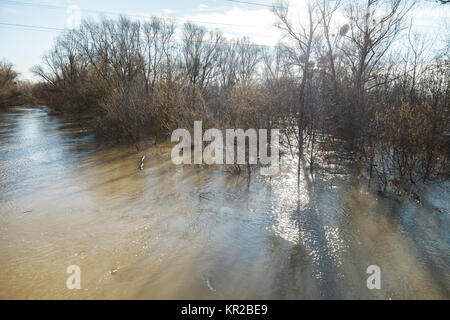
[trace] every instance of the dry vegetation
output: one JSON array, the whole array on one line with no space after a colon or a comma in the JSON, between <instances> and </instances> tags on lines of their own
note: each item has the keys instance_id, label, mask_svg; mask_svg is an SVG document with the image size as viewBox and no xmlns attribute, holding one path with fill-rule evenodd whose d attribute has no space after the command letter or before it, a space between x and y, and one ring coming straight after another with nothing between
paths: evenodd
<instances>
[{"instance_id":1,"label":"dry vegetation","mask_svg":"<svg viewBox=\"0 0 450 320\"><path fill-rule=\"evenodd\" d=\"M277 47L268 48L255 45L248 39L226 39L220 31L210 31L192 24L184 24L181 40L175 38L175 27L172 22L156 18L144 23L122 18L116 20L84 21L79 29L67 31L58 38L54 46L34 72L43 80L34 91L51 107L94 115L93 124L99 133L136 144L150 136L165 140L177 127L192 128L194 120L203 120L204 127L265 128L281 128L284 142L299 158L306 157L313 169L316 151L338 140L354 153L371 180L376 179L384 189L388 186L398 190L419 182L448 175L449 145L449 77L450 67L448 45L433 59L425 59L426 40L417 35L409 34L408 49L396 53L393 44L399 41L399 35L407 33L406 14L413 4L409 1L392 0L344 1L315 0L308 5L306 18L301 21L292 20L293 14L284 2L274 7L278 27L286 37ZM345 11L346 22L336 19L337 10Z\"/></svg>"},{"instance_id":2,"label":"dry vegetation","mask_svg":"<svg viewBox=\"0 0 450 320\"><path fill-rule=\"evenodd\" d=\"M17 82L17 78L18 74L14 71L12 65L6 62L0 62L0 109L5 108L9 106L16 105L19 103L19 99L21 95Z\"/></svg>"}]
</instances>

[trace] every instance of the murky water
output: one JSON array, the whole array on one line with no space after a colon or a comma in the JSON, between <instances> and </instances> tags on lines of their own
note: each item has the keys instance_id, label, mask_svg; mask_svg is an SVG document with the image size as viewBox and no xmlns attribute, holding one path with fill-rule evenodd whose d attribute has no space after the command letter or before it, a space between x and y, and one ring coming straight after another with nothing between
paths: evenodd
<instances>
[{"instance_id":1,"label":"murky water","mask_svg":"<svg viewBox=\"0 0 450 320\"><path fill-rule=\"evenodd\" d=\"M0 114L0 299L22 298L129 299L292 299L325 298L381 299L450 298L449 248L450 240L450 196L448 184L430 187L424 207L405 201L391 200L367 193L347 165L326 165L312 174L307 170L301 174L300 192L297 187L296 162L286 157L282 162L282 175L264 181L255 177L249 186L245 179L235 177L216 168L176 167L170 161L170 149L163 147L148 148L144 171L138 171L140 157L132 148L103 146L82 130L77 120L51 114L45 108L35 109L16 108ZM66 289L66 267L77 264L81 269L81 290ZM368 265L378 265L381 269L381 290L369 290L366 285Z\"/></svg>"}]
</instances>

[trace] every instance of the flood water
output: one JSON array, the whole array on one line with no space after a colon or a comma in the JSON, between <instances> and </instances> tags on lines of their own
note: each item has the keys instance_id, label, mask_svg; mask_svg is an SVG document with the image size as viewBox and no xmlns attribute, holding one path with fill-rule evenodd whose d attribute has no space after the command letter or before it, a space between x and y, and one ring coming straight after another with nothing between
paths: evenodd
<instances>
[{"instance_id":1,"label":"flood water","mask_svg":"<svg viewBox=\"0 0 450 320\"><path fill-rule=\"evenodd\" d=\"M43 107L34 109L14 108L0 114L0 299L339 299L449 299L450 277L450 201L449 184L428 186L424 195L424 205L405 200L396 200L368 193L349 164L326 164L312 173L305 169L297 186L297 163L289 157L283 157L280 175L269 179L254 177L249 185L246 179L237 177L215 167L175 166L170 160L170 150L166 145L147 149L144 170L139 171L140 155L133 148L104 146L79 126L79 120L53 114ZM381 290L368 290L366 268L375 264L381 268ZM81 272L81 290L66 289L68 265L79 265Z\"/></svg>"}]
</instances>

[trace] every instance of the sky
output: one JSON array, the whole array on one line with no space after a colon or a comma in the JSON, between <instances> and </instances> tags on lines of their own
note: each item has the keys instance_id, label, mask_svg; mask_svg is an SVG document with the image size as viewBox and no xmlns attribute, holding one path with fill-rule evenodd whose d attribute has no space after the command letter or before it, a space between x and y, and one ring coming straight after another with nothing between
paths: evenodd
<instances>
[{"instance_id":1,"label":"sky","mask_svg":"<svg viewBox=\"0 0 450 320\"><path fill-rule=\"evenodd\" d=\"M98 19L102 16L107 17L115 17L119 14L129 15L131 19L139 19L144 20L151 16L168 17L173 17L178 26L189 21L202 25L209 29L219 29L229 38L248 36L253 42L263 45L276 45L281 38L281 34L274 26L275 18L271 10L272 0L249 0L241 2L232 0L92 0L0 0L0 59L10 61L23 79L34 79L33 75L30 71L31 67L40 63L43 55L50 49L55 39L62 29L76 26L79 17L84 18ZM416 0L420 2L411 14L414 18L414 25L417 31L438 42L450 34L450 5L441 5L432 0ZM305 0L290 0L291 8L301 13Z\"/></svg>"}]
</instances>

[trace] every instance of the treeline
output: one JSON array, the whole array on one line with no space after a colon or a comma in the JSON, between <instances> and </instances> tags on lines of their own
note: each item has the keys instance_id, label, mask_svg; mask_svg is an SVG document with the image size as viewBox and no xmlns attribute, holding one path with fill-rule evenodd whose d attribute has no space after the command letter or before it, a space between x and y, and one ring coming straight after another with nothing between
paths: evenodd
<instances>
[{"instance_id":1,"label":"treeline","mask_svg":"<svg viewBox=\"0 0 450 320\"><path fill-rule=\"evenodd\" d=\"M8 62L4 61L0 61L0 109L4 109L11 106L16 106L28 104L31 105L35 103L32 91L33 87L31 83L24 81L18 80L18 73L14 69L12 64Z\"/></svg>"},{"instance_id":2,"label":"treeline","mask_svg":"<svg viewBox=\"0 0 450 320\"><path fill-rule=\"evenodd\" d=\"M297 12L292 12L285 3L278 3L273 10L278 22L276 26L285 36L278 46L271 48L256 45L246 38L229 40L218 30L211 31L190 23L184 25L179 36L173 22L155 17L148 22L132 21L124 17L117 20L83 21L79 29L66 31L57 39L54 46L33 72L44 80L39 86L39 98L54 108L94 114L92 124L101 134L137 144L151 135L164 140L177 128L191 128L195 120L203 120L204 127L241 128L278 128L282 130L283 144L312 167L319 151L339 141L359 159L371 182L375 178L384 188L390 186L397 190L436 177L448 177L448 160L450 155L449 110L449 43L431 60L427 54L426 38L407 32L406 17L413 2L400 0L341 1L337 0L317 0L309 2L300 20L295 19ZM407 50L395 51L400 42Z\"/></svg>"},{"instance_id":3,"label":"treeline","mask_svg":"<svg viewBox=\"0 0 450 320\"><path fill-rule=\"evenodd\" d=\"M258 72L261 49L246 39L227 41L219 31L209 31L190 23L184 26L182 40L175 39L175 27L173 23L154 17L150 22L140 23L123 17L118 20L104 20L99 23L84 21L79 29L67 31L58 38L54 47L44 58L44 65L35 67L33 72L43 79L41 97L52 107L79 112L93 112L98 114L96 126L100 133L136 143L150 135L165 138L169 137L172 131L179 127L191 128L195 120L203 120L205 126L218 121L237 122L236 111L242 121L241 107L237 112L235 100L245 93L241 90L253 90L254 97L244 95L246 99L255 99L260 91L253 78ZM258 107L249 101L249 109Z\"/></svg>"}]
</instances>

